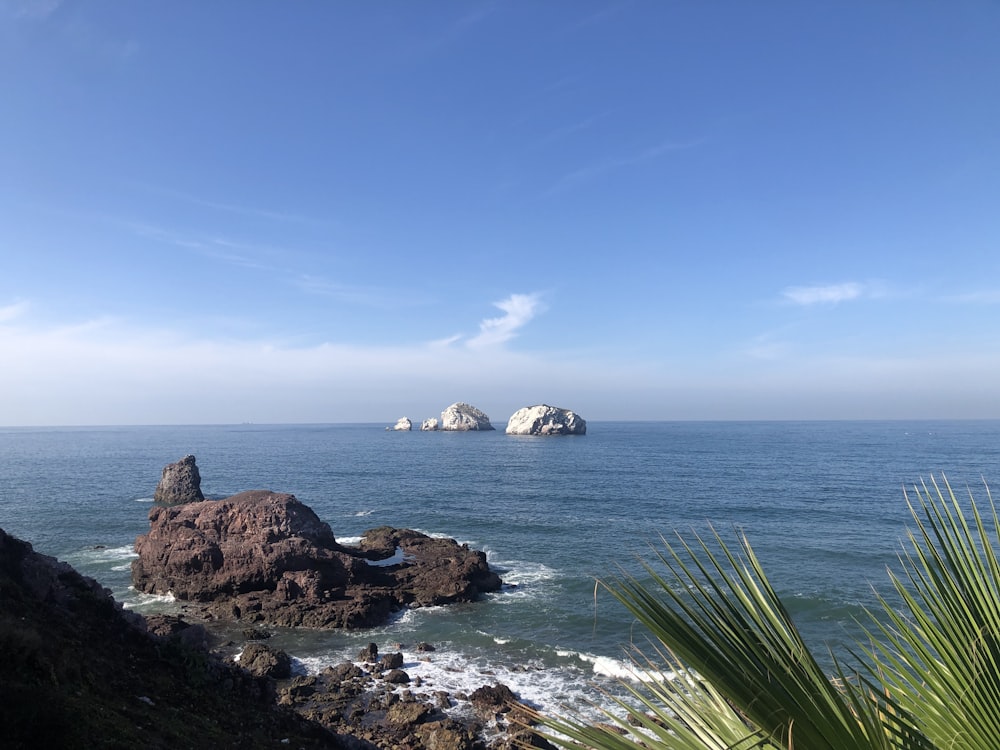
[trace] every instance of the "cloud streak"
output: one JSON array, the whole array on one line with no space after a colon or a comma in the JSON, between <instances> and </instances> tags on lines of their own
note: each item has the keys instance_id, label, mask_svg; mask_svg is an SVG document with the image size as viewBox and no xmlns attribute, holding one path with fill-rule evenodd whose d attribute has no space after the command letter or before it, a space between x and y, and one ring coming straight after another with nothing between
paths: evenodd
<instances>
[{"instance_id":1,"label":"cloud streak","mask_svg":"<svg viewBox=\"0 0 1000 750\"><path fill-rule=\"evenodd\" d=\"M836 304L861 298L866 293L866 286L857 282L846 282L835 284L788 287L782 291L782 296L786 301L803 306L810 306L820 304Z\"/></svg>"},{"instance_id":2,"label":"cloud streak","mask_svg":"<svg viewBox=\"0 0 1000 750\"><path fill-rule=\"evenodd\" d=\"M619 169L657 159L672 152L681 151L696 147L702 143L704 139L697 139L692 141L682 142L668 140L647 148L640 152L627 156L606 159L583 167L567 174L560 178L549 188L544 192L545 196L555 195L577 185L594 179L602 175Z\"/></svg>"},{"instance_id":3,"label":"cloud streak","mask_svg":"<svg viewBox=\"0 0 1000 750\"><path fill-rule=\"evenodd\" d=\"M466 342L467 347L475 349L499 346L515 337L518 331L540 313L543 309L539 294L513 294L504 300L493 304L506 314L500 317L486 319L481 322L479 334Z\"/></svg>"},{"instance_id":4,"label":"cloud streak","mask_svg":"<svg viewBox=\"0 0 1000 750\"><path fill-rule=\"evenodd\" d=\"M26 301L22 301L0 307L0 324L13 321L23 316L27 311L29 306Z\"/></svg>"}]
</instances>

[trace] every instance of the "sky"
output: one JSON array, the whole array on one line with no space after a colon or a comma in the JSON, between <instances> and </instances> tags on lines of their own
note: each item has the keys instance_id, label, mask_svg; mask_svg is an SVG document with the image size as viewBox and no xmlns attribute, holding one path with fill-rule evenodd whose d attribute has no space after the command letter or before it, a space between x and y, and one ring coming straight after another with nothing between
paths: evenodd
<instances>
[{"instance_id":1,"label":"sky","mask_svg":"<svg viewBox=\"0 0 1000 750\"><path fill-rule=\"evenodd\" d=\"M522 406L545 403L574 410L587 420L1000 418L1000 6L997 2L574 0L318 2L0 0L0 425L394 422L434 417L456 400L474 404L500 424Z\"/></svg>"}]
</instances>

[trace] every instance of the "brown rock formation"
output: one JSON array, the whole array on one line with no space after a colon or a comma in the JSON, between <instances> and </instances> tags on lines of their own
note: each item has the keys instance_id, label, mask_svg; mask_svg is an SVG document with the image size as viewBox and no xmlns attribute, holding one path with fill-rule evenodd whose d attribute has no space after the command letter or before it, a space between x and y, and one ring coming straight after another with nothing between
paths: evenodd
<instances>
[{"instance_id":1,"label":"brown rock formation","mask_svg":"<svg viewBox=\"0 0 1000 750\"><path fill-rule=\"evenodd\" d=\"M201 479L194 455L188 455L177 461L164 467L161 478L154 492L154 501L166 504L176 504L201 501L205 499L200 487Z\"/></svg>"},{"instance_id":2,"label":"brown rock formation","mask_svg":"<svg viewBox=\"0 0 1000 750\"><path fill-rule=\"evenodd\" d=\"M151 508L149 533L136 539L132 576L136 589L148 593L172 593L177 599L190 602L201 616L293 626L324 627L367 627L382 623L397 609L473 600L481 593L499 589L501 580L489 570L484 554L448 539L433 539L417 532L385 527L366 533L359 548L339 546L329 526L292 495L261 490L244 492L222 500Z\"/></svg>"},{"instance_id":3,"label":"brown rock formation","mask_svg":"<svg viewBox=\"0 0 1000 750\"><path fill-rule=\"evenodd\" d=\"M282 740L293 748L323 749L368 747L354 738L341 738L274 705L269 684L213 657L204 648L204 629L161 617L147 628L142 616L123 610L99 584L73 570L69 565L35 552L30 544L0 532L0 747L11 750L42 748L77 750L114 747L156 750L237 747L252 750L281 747Z\"/></svg>"}]
</instances>

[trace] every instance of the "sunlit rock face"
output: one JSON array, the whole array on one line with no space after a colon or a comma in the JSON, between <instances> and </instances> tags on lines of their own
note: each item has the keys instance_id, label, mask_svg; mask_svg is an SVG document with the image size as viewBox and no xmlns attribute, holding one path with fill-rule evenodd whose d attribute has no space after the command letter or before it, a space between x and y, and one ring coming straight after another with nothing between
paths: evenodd
<instances>
[{"instance_id":1,"label":"sunlit rock face","mask_svg":"<svg viewBox=\"0 0 1000 750\"><path fill-rule=\"evenodd\" d=\"M441 415L441 430L452 431L483 431L495 429L486 414L475 407L465 403L459 402L448 407Z\"/></svg>"},{"instance_id":2,"label":"sunlit rock face","mask_svg":"<svg viewBox=\"0 0 1000 750\"><path fill-rule=\"evenodd\" d=\"M178 461L165 466L153 496L155 502L166 504L177 504L201 501L205 499L200 487L201 479L194 455L187 455Z\"/></svg>"},{"instance_id":3,"label":"sunlit rock face","mask_svg":"<svg viewBox=\"0 0 1000 750\"><path fill-rule=\"evenodd\" d=\"M511 416L506 427L506 433L512 435L582 435L586 433L586 421L570 410L542 404L520 409Z\"/></svg>"},{"instance_id":4,"label":"sunlit rock face","mask_svg":"<svg viewBox=\"0 0 1000 750\"><path fill-rule=\"evenodd\" d=\"M412 430L412 424L411 420L404 416L398 420L395 424L392 429L395 431L408 431Z\"/></svg>"},{"instance_id":5,"label":"sunlit rock face","mask_svg":"<svg viewBox=\"0 0 1000 750\"><path fill-rule=\"evenodd\" d=\"M423 431L436 431L440 429L440 423L439 419L435 418L430 418L423 421L420 429Z\"/></svg>"},{"instance_id":6,"label":"sunlit rock face","mask_svg":"<svg viewBox=\"0 0 1000 750\"><path fill-rule=\"evenodd\" d=\"M150 531L135 540L137 559L132 562L132 583L138 591L155 594L170 593L202 618L271 623L275 625L315 627L370 627L384 623L393 613L403 608L472 601L484 592L498 590L502 581L490 569L483 551L474 551L452 539L432 538L415 531L382 526L364 533L358 547L338 545L330 526L291 494L254 489L221 500L153 507L149 513Z\"/></svg>"}]
</instances>

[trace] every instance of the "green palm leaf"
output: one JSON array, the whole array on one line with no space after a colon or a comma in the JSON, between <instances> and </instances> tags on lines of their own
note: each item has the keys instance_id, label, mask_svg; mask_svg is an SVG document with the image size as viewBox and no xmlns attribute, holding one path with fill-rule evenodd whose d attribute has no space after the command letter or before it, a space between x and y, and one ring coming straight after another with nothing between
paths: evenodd
<instances>
[{"instance_id":1,"label":"green palm leaf","mask_svg":"<svg viewBox=\"0 0 1000 750\"><path fill-rule=\"evenodd\" d=\"M834 657L834 674L826 674L803 641L744 535L730 548L714 530L708 542L695 535L695 543L665 541L644 569L650 583L625 574L601 584L649 630L652 658L636 657L636 669L661 678L624 683L625 697L608 697L606 725L596 726L570 719L541 718L557 735L548 738L564 747L623 748L805 748L809 750L968 748L977 750L1000 747L1000 562L996 553L998 518L987 487L989 512L985 521L970 494L967 515L944 478L943 489L935 482L915 488L916 501L907 498L916 526L909 536L909 549L901 557L903 573L889 575L900 609L883 597L870 616L869 643L857 646L859 667L848 673Z\"/></svg>"}]
</instances>

